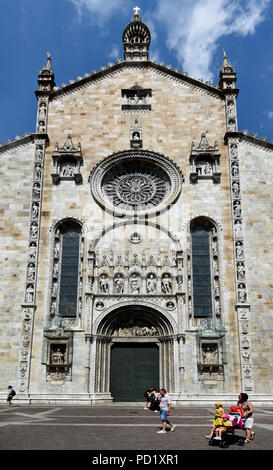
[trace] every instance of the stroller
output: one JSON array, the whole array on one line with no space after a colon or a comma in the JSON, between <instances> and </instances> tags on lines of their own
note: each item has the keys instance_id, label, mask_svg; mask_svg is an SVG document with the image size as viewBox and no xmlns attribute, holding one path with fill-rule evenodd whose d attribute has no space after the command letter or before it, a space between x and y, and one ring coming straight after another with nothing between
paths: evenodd
<instances>
[{"instance_id":1,"label":"stroller","mask_svg":"<svg viewBox=\"0 0 273 470\"><path fill-rule=\"evenodd\" d=\"M228 415L230 420L232 424L232 426L227 427L225 431L222 432L221 436L221 440L216 440L215 437L216 435L215 430L209 441L209 445L213 446L218 445L222 448L227 448L230 444L235 444L243 446L245 438L241 436L235 435L235 429L244 429L242 418L242 414L241 410L234 410L238 407L230 407Z\"/></svg>"}]
</instances>

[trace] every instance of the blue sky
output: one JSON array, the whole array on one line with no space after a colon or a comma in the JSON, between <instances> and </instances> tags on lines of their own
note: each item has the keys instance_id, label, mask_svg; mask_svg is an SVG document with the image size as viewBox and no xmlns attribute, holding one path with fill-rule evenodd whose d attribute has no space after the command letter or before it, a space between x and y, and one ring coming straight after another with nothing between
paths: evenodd
<instances>
[{"instance_id":1,"label":"blue sky","mask_svg":"<svg viewBox=\"0 0 273 470\"><path fill-rule=\"evenodd\" d=\"M56 85L60 87L65 83L105 66L119 58L123 59L122 34L126 24L132 19L134 6L139 6L142 19L150 28L152 36L150 57L185 72L198 79L211 80L215 86L218 81L224 48L237 73L237 84L240 89L238 100L238 120L239 130L248 129L249 134L258 133L258 137L267 137L270 142L273 138L273 0L152 0L146 1L110 0L1 0L0 34L1 85L0 92L0 142L5 144L8 139L14 140L16 136L23 136L25 132L35 132L37 102L35 94L38 74L46 62L46 51L51 53Z\"/></svg>"}]
</instances>

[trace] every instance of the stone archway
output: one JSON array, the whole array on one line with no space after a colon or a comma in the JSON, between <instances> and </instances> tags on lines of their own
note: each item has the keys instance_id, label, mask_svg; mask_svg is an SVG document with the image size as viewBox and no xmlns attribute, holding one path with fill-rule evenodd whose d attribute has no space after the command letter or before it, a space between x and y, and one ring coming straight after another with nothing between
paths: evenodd
<instances>
[{"instance_id":1,"label":"stone archway","mask_svg":"<svg viewBox=\"0 0 273 470\"><path fill-rule=\"evenodd\" d=\"M173 326L167 317L157 309L144 305L125 305L115 309L102 318L97 328L95 362L95 376L94 391L97 396L111 394L112 399L119 401L133 401L144 400L143 393L150 385L164 387L170 391L174 392L174 330Z\"/></svg>"}]
</instances>

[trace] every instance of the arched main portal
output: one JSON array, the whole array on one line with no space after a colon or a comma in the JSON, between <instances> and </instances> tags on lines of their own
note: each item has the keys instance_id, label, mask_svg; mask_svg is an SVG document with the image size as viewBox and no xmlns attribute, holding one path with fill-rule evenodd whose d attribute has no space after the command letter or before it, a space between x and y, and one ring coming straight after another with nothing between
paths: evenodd
<instances>
[{"instance_id":1,"label":"arched main portal","mask_svg":"<svg viewBox=\"0 0 273 470\"><path fill-rule=\"evenodd\" d=\"M96 360L95 383L95 393L110 393L114 401L144 401L143 393L149 386L164 387L170 391L174 391L174 328L169 318L157 309L144 305L126 305L115 309L104 317L98 325L96 337Z\"/></svg>"}]
</instances>

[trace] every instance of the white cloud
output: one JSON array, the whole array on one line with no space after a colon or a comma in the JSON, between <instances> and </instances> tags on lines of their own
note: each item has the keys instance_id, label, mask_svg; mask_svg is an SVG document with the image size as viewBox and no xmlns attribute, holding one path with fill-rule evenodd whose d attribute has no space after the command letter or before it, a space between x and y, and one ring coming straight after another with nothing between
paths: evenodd
<instances>
[{"instance_id":1,"label":"white cloud","mask_svg":"<svg viewBox=\"0 0 273 470\"><path fill-rule=\"evenodd\" d=\"M114 44L111 51L108 56L112 59L116 59L120 57L120 51L119 47L115 44Z\"/></svg>"},{"instance_id":2,"label":"white cloud","mask_svg":"<svg viewBox=\"0 0 273 470\"><path fill-rule=\"evenodd\" d=\"M273 111L269 111L267 114L267 115L269 119L273 119Z\"/></svg>"},{"instance_id":3,"label":"white cloud","mask_svg":"<svg viewBox=\"0 0 273 470\"><path fill-rule=\"evenodd\" d=\"M85 9L90 13L91 20L99 24L100 26L115 12L124 8L124 4L123 0L68 0L73 3L77 10L81 19Z\"/></svg>"},{"instance_id":4,"label":"white cloud","mask_svg":"<svg viewBox=\"0 0 273 470\"><path fill-rule=\"evenodd\" d=\"M254 33L256 26L264 20L266 10L271 0L171 0L158 0L157 20L165 25L167 30L167 46L176 51L177 57L184 70L197 78L203 78L208 80L212 80L211 64L212 64L213 56L218 44L218 40L223 36L231 34L236 34L244 36Z\"/></svg>"}]
</instances>

